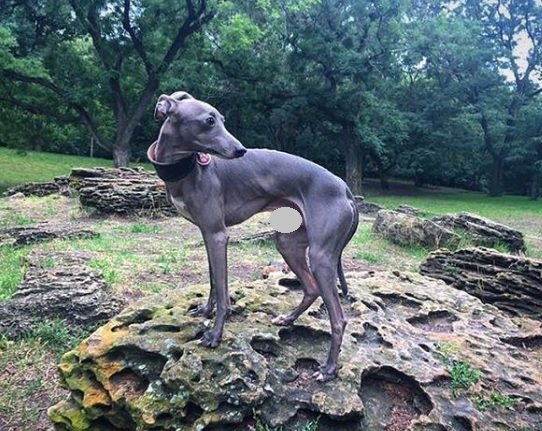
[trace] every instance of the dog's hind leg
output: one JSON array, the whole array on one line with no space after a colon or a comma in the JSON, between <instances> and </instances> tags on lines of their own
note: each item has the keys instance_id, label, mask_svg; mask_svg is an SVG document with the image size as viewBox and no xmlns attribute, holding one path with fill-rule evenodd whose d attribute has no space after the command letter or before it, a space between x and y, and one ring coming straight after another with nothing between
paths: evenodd
<instances>
[{"instance_id":1,"label":"dog's hind leg","mask_svg":"<svg viewBox=\"0 0 542 431\"><path fill-rule=\"evenodd\" d=\"M319 295L319 291L314 277L308 265L306 254L308 243L307 235L304 226L291 233L281 233L277 232L275 238L276 245L278 250L283 257L290 268L301 282L304 293L301 303L293 310L289 314L276 317L273 321L274 324L284 326L292 324L302 313L308 309Z\"/></svg>"}]
</instances>

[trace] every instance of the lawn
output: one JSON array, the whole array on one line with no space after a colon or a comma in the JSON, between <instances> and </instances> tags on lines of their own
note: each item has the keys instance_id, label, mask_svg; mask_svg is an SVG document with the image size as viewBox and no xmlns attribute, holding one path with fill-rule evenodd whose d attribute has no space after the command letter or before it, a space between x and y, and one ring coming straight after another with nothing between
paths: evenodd
<instances>
[{"instance_id":1,"label":"lawn","mask_svg":"<svg viewBox=\"0 0 542 431\"><path fill-rule=\"evenodd\" d=\"M36 152L30 151L24 154L16 152L18 150L0 147L0 193L8 188L22 183L51 181L54 177L69 174L70 170L75 167L95 167L99 166L108 167L112 167L112 160L68 155L52 153Z\"/></svg>"},{"instance_id":2,"label":"lawn","mask_svg":"<svg viewBox=\"0 0 542 431\"><path fill-rule=\"evenodd\" d=\"M454 213L464 211L476 213L489 218L500 219L513 219L519 217L528 216L539 217L542 225L542 200L538 201L528 200L528 197L511 195L495 198L481 193L471 192L457 192L459 193L431 194L425 194L414 196L376 196L366 198L391 209L396 207L401 204L407 204L423 210L428 213L435 214Z\"/></svg>"}]
</instances>

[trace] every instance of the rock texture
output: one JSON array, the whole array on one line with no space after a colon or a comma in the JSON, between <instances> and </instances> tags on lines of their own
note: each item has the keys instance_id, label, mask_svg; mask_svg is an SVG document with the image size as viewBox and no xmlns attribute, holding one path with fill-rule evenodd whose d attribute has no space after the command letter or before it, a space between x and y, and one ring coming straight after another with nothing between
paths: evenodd
<instances>
[{"instance_id":1,"label":"rock texture","mask_svg":"<svg viewBox=\"0 0 542 431\"><path fill-rule=\"evenodd\" d=\"M177 214L175 208L167 201L165 187L162 181L152 173L142 168L95 168L93 169L73 169L69 178L69 187L79 195L80 203L85 207L92 208L99 214L136 215L140 216L173 215Z\"/></svg>"},{"instance_id":2,"label":"rock texture","mask_svg":"<svg viewBox=\"0 0 542 431\"><path fill-rule=\"evenodd\" d=\"M445 246L452 246L459 243L460 237L450 229L441 226L432 221L407 214L389 210L382 210L378 212L372 228L374 232L380 233L384 237L394 243L405 246L418 245L433 249Z\"/></svg>"},{"instance_id":3,"label":"rock texture","mask_svg":"<svg viewBox=\"0 0 542 431\"><path fill-rule=\"evenodd\" d=\"M50 182L34 182L22 184L8 189L4 194L5 197L9 197L21 193L26 196L36 196L40 197L58 193L64 195L68 195L68 176L60 176L54 178L54 181Z\"/></svg>"},{"instance_id":4,"label":"rock texture","mask_svg":"<svg viewBox=\"0 0 542 431\"><path fill-rule=\"evenodd\" d=\"M111 296L100 272L87 266L90 255L82 253L72 253L34 252L26 260L27 270L25 278L18 290L11 299L0 304L0 334L10 337L15 337L29 330L35 322L42 322L48 318L61 318L71 325L83 326L87 328L102 323L120 311L122 304Z\"/></svg>"},{"instance_id":5,"label":"rock texture","mask_svg":"<svg viewBox=\"0 0 542 431\"><path fill-rule=\"evenodd\" d=\"M359 195L354 197L354 199L358 208L361 217L367 216L371 217L375 215L380 210L385 209L381 205L371 202L366 201L364 197Z\"/></svg>"},{"instance_id":6,"label":"rock texture","mask_svg":"<svg viewBox=\"0 0 542 431\"><path fill-rule=\"evenodd\" d=\"M16 247L42 242L50 241L59 238L63 239L88 238L98 236L97 232L87 229L83 229L66 226L58 226L45 223L41 224L0 229L0 245L10 245Z\"/></svg>"},{"instance_id":7,"label":"rock texture","mask_svg":"<svg viewBox=\"0 0 542 431\"><path fill-rule=\"evenodd\" d=\"M456 288L464 291L479 298L484 302L491 304L514 315L525 316L542 319L542 261L500 253L495 250L484 248L468 248L453 252L446 250L438 250L431 253L421 265L420 269L422 274L442 280Z\"/></svg>"},{"instance_id":8,"label":"rock texture","mask_svg":"<svg viewBox=\"0 0 542 431\"><path fill-rule=\"evenodd\" d=\"M416 208L405 204L402 204L395 208L396 213L397 212L415 216L420 216L424 215L424 212L419 209Z\"/></svg>"},{"instance_id":9,"label":"rock texture","mask_svg":"<svg viewBox=\"0 0 542 431\"><path fill-rule=\"evenodd\" d=\"M516 253L525 251L525 246L523 234L519 231L502 224L493 221L470 213L463 212L458 214L451 214L433 218L432 220L439 225L458 231L462 231L469 237L473 244L480 246L493 247L500 245L506 246L510 252Z\"/></svg>"},{"instance_id":10,"label":"rock texture","mask_svg":"<svg viewBox=\"0 0 542 431\"><path fill-rule=\"evenodd\" d=\"M223 341L217 349L205 349L197 341L210 322L187 313L206 295L207 286L186 286L179 292L147 298L128 308L63 357L60 366L61 376L72 396L48 410L57 430L139 430L183 431L222 430L255 430L255 415L270 426L293 430L309 418L320 417L318 430L423 431L466 430L491 431L499 430L542 429L542 329L527 331L498 310L463 292L446 288L444 283L415 274L392 274L381 272L371 275L367 273L347 274L351 293L342 299L349 320L341 354L341 368L337 379L322 384L310 377L325 357L330 337L327 313L319 300L293 327L278 327L270 324L273 317L292 308L301 298L301 292L280 287L274 277L245 286L231 284L233 312L226 325ZM470 389L456 389L452 395L452 381L441 351L453 343L457 348L457 357L481 372L480 381ZM515 398L514 408L477 411L476 396L495 392Z\"/></svg>"}]
</instances>

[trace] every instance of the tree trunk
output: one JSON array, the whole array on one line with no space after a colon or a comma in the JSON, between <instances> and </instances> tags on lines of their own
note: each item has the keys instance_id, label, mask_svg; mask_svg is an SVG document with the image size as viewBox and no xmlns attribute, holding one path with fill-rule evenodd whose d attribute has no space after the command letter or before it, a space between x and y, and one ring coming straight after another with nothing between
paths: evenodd
<instances>
[{"instance_id":1,"label":"tree trunk","mask_svg":"<svg viewBox=\"0 0 542 431\"><path fill-rule=\"evenodd\" d=\"M493 157L493 163L491 173L491 177L489 189L489 196L494 197L499 197L503 195L502 183L503 179L504 169L504 157L500 155Z\"/></svg>"},{"instance_id":2,"label":"tree trunk","mask_svg":"<svg viewBox=\"0 0 542 431\"><path fill-rule=\"evenodd\" d=\"M533 200L537 200L539 197L540 193L541 171L540 169L536 169L532 177L530 193L530 199Z\"/></svg>"},{"instance_id":3,"label":"tree trunk","mask_svg":"<svg viewBox=\"0 0 542 431\"><path fill-rule=\"evenodd\" d=\"M354 195L362 195L362 190L363 164L364 154L362 150L359 146L353 134L353 128L351 124L343 128L346 145L345 157L346 155L346 182L350 189Z\"/></svg>"},{"instance_id":4,"label":"tree trunk","mask_svg":"<svg viewBox=\"0 0 542 431\"><path fill-rule=\"evenodd\" d=\"M123 139L123 137L114 144L112 152L114 164L115 167L128 167L130 162L131 152L130 144L129 143L132 135L130 132L130 136Z\"/></svg>"}]
</instances>

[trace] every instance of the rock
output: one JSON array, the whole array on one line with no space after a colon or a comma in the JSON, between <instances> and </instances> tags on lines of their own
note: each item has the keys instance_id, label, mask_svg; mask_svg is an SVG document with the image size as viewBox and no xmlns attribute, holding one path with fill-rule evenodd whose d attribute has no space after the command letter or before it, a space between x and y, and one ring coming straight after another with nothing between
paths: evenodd
<instances>
[{"instance_id":1,"label":"rock","mask_svg":"<svg viewBox=\"0 0 542 431\"><path fill-rule=\"evenodd\" d=\"M208 286L184 286L178 292L147 298L129 307L61 359L60 372L64 383L71 392L70 398L52 407L48 413L58 430L139 430L185 431L255 429L253 412L270 427L285 426L284 430L299 429L295 423L320 416L319 430L364 430L379 431L402 430L453 430L540 429L542 425L542 378L541 331L529 332L497 309L464 292L447 288L443 282L413 274L347 273L351 293L342 300L349 321L342 346L340 371L337 379L324 383L316 382L311 376L326 356L330 338L328 316L319 299L292 327L271 326L271 318L289 310L300 302L301 293L278 286L275 277L246 286L234 283L230 285L233 307L232 314L226 324L222 343L216 349L206 349L197 340L210 324L208 320L187 313L207 292ZM452 379L446 367L456 364L467 364L480 372L480 381L469 389L452 389ZM478 396L489 396L492 390L504 396L517 397L514 407L479 411L475 401ZM443 353L451 346L457 349L453 357Z\"/></svg>"},{"instance_id":2,"label":"rock","mask_svg":"<svg viewBox=\"0 0 542 431\"><path fill-rule=\"evenodd\" d=\"M354 197L355 201L361 216L361 217L366 216L372 216L382 209L385 209L381 205L374 203L366 201L364 197L359 195Z\"/></svg>"},{"instance_id":3,"label":"rock","mask_svg":"<svg viewBox=\"0 0 542 431\"><path fill-rule=\"evenodd\" d=\"M467 235L474 245L490 247L494 247L498 245L503 245L507 247L510 252L516 253L525 251L525 245L522 233L512 228L485 218L467 212L463 212L458 214L450 214L438 217L435 217L431 220L439 225L453 230L457 232L462 231Z\"/></svg>"},{"instance_id":4,"label":"rock","mask_svg":"<svg viewBox=\"0 0 542 431\"><path fill-rule=\"evenodd\" d=\"M88 238L94 237L100 235L96 232L88 229L84 229L62 226L57 226L44 223L41 224L0 229L0 245L10 245L16 247L42 242L50 241L58 238L63 239Z\"/></svg>"},{"instance_id":5,"label":"rock","mask_svg":"<svg viewBox=\"0 0 542 431\"><path fill-rule=\"evenodd\" d=\"M50 182L34 182L22 184L8 189L3 196L10 197L21 193L25 196L36 196L41 197L57 193L68 195L68 178L65 176L54 177L54 181Z\"/></svg>"},{"instance_id":6,"label":"rock","mask_svg":"<svg viewBox=\"0 0 542 431\"><path fill-rule=\"evenodd\" d=\"M403 246L418 245L433 249L448 245L449 246L459 243L460 237L451 230L440 226L432 221L390 210L382 210L378 212L372 228L373 230L392 242Z\"/></svg>"},{"instance_id":7,"label":"rock","mask_svg":"<svg viewBox=\"0 0 542 431\"><path fill-rule=\"evenodd\" d=\"M542 320L542 261L500 253L495 250L484 248L468 248L453 252L446 250L438 250L431 253L421 265L420 269L422 274L442 280L454 287L480 298L483 302L491 304L509 313L519 316L528 316Z\"/></svg>"},{"instance_id":8,"label":"rock","mask_svg":"<svg viewBox=\"0 0 542 431\"><path fill-rule=\"evenodd\" d=\"M263 279L268 279L273 273L287 274L291 271L287 264L284 260L273 260L268 262L268 264L262 268L260 272Z\"/></svg>"},{"instance_id":9,"label":"rock","mask_svg":"<svg viewBox=\"0 0 542 431\"><path fill-rule=\"evenodd\" d=\"M396 213L397 212L398 212L410 215L417 216L421 216L425 214L424 212L414 207L404 204L402 204L395 208Z\"/></svg>"},{"instance_id":10,"label":"rock","mask_svg":"<svg viewBox=\"0 0 542 431\"><path fill-rule=\"evenodd\" d=\"M66 321L68 325L75 325L79 327L94 327L110 318L118 312L122 306L121 302L111 296L100 271L91 268L87 265L90 255L84 253L34 252L26 259L27 271L25 277L16 293L7 301L0 304L0 334L10 337L16 337L29 330L37 322L42 322L46 319L60 318Z\"/></svg>"},{"instance_id":11,"label":"rock","mask_svg":"<svg viewBox=\"0 0 542 431\"><path fill-rule=\"evenodd\" d=\"M113 214L146 216L165 215L170 216L178 214L176 209L167 201L165 187L162 181L152 173L142 168L96 168L92 169L73 169L69 178L69 187L79 195L80 203L85 207L92 208L99 214Z\"/></svg>"},{"instance_id":12,"label":"rock","mask_svg":"<svg viewBox=\"0 0 542 431\"><path fill-rule=\"evenodd\" d=\"M20 200L25 198L25 197L24 193L20 192L16 192L14 193L9 195L5 195L7 196L6 199L9 200Z\"/></svg>"}]
</instances>

